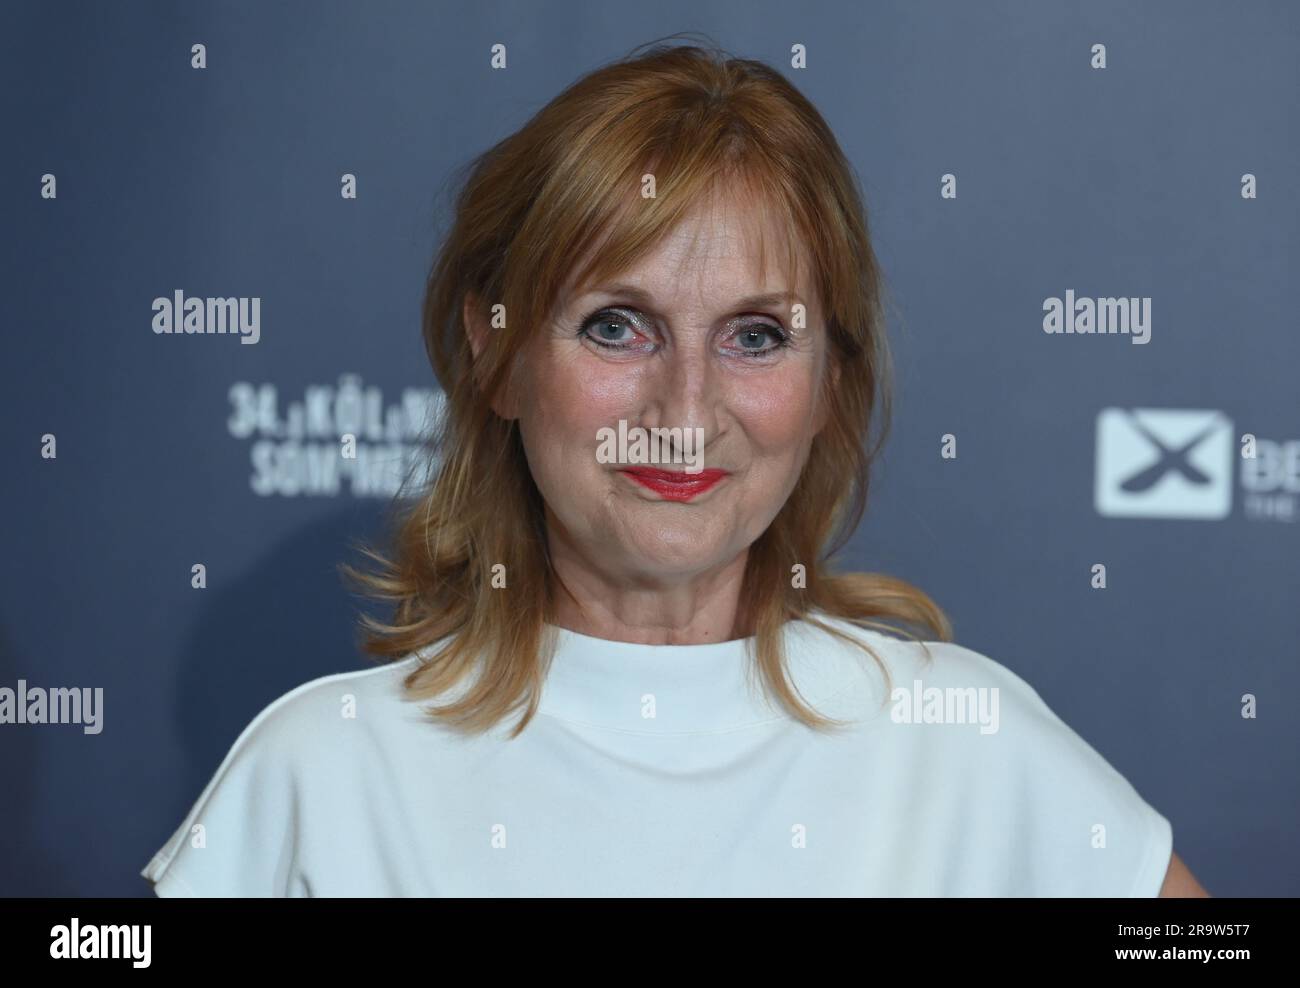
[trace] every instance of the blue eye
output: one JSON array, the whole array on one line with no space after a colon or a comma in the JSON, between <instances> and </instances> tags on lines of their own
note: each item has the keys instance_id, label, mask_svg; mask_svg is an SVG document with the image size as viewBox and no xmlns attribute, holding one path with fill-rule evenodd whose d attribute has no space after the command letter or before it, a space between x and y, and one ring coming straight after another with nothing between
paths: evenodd
<instances>
[{"instance_id":1,"label":"blue eye","mask_svg":"<svg viewBox=\"0 0 1300 988\"><path fill-rule=\"evenodd\" d=\"M606 349L639 350L637 333L634 328L632 319L617 309L605 308L592 313L582 321L578 335ZM740 352L744 358L761 358L789 345L789 337L779 326L771 324L752 324L735 333L730 339L739 343L731 348Z\"/></svg>"},{"instance_id":2,"label":"blue eye","mask_svg":"<svg viewBox=\"0 0 1300 988\"><path fill-rule=\"evenodd\" d=\"M627 321L612 310L602 310L585 319L579 332L599 345L615 348L619 348L624 344L632 342L636 337L627 338L622 336L623 331L632 331Z\"/></svg>"},{"instance_id":3,"label":"blue eye","mask_svg":"<svg viewBox=\"0 0 1300 988\"><path fill-rule=\"evenodd\" d=\"M756 325L739 331L734 338L739 342L741 351L747 356L762 356L788 345L788 338L778 327L771 325ZM764 340L770 337L773 341L773 346L763 346Z\"/></svg>"}]
</instances>

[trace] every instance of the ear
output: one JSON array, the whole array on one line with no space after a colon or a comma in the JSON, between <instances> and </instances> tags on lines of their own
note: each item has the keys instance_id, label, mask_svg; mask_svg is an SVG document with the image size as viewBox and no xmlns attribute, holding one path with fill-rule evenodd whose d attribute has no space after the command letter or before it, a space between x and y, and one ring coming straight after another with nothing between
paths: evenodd
<instances>
[{"instance_id":1,"label":"ear","mask_svg":"<svg viewBox=\"0 0 1300 988\"><path fill-rule=\"evenodd\" d=\"M471 347L472 354L476 361L485 344L488 325L481 310L481 301L475 293L467 291L464 299L462 316L464 328Z\"/></svg>"},{"instance_id":2,"label":"ear","mask_svg":"<svg viewBox=\"0 0 1300 988\"><path fill-rule=\"evenodd\" d=\"M463 324L472 354L476 362L486 346L488 335L492 330L482 306L481 300L475 293L466 291L462 313ZM494 412L503 419L510 420L518 417L513 398L513 366L512 373L503 388L493 399L491 406Z\"/></svg>"}]
</instances>

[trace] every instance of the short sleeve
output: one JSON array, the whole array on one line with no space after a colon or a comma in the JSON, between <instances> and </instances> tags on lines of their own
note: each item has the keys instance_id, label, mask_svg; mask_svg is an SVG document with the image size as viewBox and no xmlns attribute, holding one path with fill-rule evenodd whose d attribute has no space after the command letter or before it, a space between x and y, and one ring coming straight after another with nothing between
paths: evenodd
<instances>
[{"instance_id":1,"label":"short sleeve","mask_svg":"<svg viewBox=\"0 0 1300 988\"><path fill-rule=\"evenodd\" d=\"M294 751L298 748L301 718L288 716L290 701L312 684L305 684L268 705L240 734L182 823L141 872L159 897L283 897L303 894L292 879L299 817Z\"/></svg>"},{"instance_id":2,"label":"short sleeve","mask_svg":"<svg viewBox=\"0 0 1300 988\"><path fill-rule=\"evenodd\" d=\"M934 841L957 843L970 851L954 869L962 876L959 894L1023 897L1153 897L1159 894L1172 852L1172 826L1115 767L1049 707L1032 687L1008 668L982 654L954 644L929 642L933 663L919 664L906 645L903 671L925 683L977 698L988 723L975 729L957 724L925 733L933 746L925 763L933 809L938 816L959 821L959 836L935 830Z\"/></svg>"},{"instance_id":3,"label":"short sleeve","mask_svg":"<svg viewBox=\"0 0 1300 988\"><path fill-rule=\"evenodd\" d=\"M1172 829L1168 820L1113 766L1077 732L1064 722L1029 684L1001 664L965 650L989 668L988 677L1000 687L1010 783L1020 791L1029 894L1040 896L1112 897L1158 897L1172 852Z\"/></svg>"}]
</instances>

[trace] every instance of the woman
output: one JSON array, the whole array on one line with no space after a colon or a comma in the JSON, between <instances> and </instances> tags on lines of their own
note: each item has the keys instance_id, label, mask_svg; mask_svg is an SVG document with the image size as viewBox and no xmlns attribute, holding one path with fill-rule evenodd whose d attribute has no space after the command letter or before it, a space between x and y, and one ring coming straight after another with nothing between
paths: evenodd
<instances>
[{"instance_id":1,"label":"woman","mask_svg":"<svg viewBox=\"0 0 1300 988\"><path fill-rule=\"evenodd\" d=\"M776 71L695 47L655 47L584 77L474 164L428 284L423 325L427 350L447 397L436 478L404 512L394 550L359 579L394 607L391 623L370 623L368 649L391 664L311 681L270 704L244 731L180 828L143 871L160 895L339 896L647 895L1108 896L1205 893L1172 853L1170 824L1007 668L953 643L942 611L920 589L884 576L831 573L825 561L857 525L889 404L880 279L852 172L820 114Z\"/></svg>"}]
</instances>

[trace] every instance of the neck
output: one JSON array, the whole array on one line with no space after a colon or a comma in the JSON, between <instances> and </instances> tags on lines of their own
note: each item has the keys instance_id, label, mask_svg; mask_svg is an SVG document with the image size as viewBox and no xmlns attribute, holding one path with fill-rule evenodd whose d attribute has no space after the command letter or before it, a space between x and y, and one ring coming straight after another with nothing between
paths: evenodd
<instances>
[{"instance_id":1,"label":"neck","mask_svg":"<svg viewBox=\"0 0 1300 988\"><path fill-rule=\"evenodd\" d=\"M737 627L739 603L748 551L705 572L677 577L639 573L620 573L596 568L566 539L548 533L552 567L558 579L553 622L557 626L598 639L653 645L684 645L717 643L746 636L746 630Z\"/></svg>"}]
</instances>

